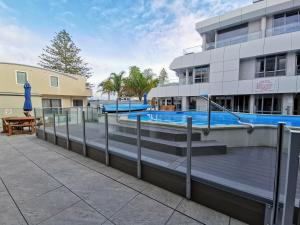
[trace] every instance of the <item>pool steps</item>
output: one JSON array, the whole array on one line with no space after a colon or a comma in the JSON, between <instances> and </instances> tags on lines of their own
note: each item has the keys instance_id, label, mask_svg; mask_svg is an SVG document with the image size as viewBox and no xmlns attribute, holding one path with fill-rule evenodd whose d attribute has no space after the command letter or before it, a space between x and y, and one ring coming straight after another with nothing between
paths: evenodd
<instances>
[{"instance_id":1,"label":"pool steps","mask_svg":"<svg viewBox=\"0 0 300 225\"><path fill-rule=\"evenodd\" d=\"M186 156L186 149L187 145L186 140L186 132L178 130L164 129L160 128L146 127L141 129L142 140L141 141L141 146L149 149L176 155L182 156ZM225 144L218 142L214 140L200 141L201 137L200 133L193 133L192 140L193 138L192 149L192 155L209 155L226 154L227 148ZM121 125L115 125L112 132L109 133L109 138L112 140L134 145L137 143L136 136L136 128L131 126Z\"/></svg>"}]
</instances>

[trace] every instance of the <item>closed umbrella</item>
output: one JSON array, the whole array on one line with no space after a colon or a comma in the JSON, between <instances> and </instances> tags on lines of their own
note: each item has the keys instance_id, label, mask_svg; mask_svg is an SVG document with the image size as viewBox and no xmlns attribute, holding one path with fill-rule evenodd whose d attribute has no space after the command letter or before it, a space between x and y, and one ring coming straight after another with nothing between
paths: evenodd
<instances>
[{"instance_id":1,"label":"closed umbrella","mask_svg":"<svg viewBox=\"0 0 300 225\"><path fill-rule=\"evenodd\" d=\"M144 97L143 95L144 99L144 105L147 105L148 104L147 97L147 93L144 93Z\"/></svg>"},{"instance_id":2,"label":"closed umbrella","mask_svg":"<svg viewBox=\"0 0 300 225\"><path fill-rule=\"evenodd\" d=\"M31 93L31 86L28 81L24 85L24 92L25 100L23 108L24 112L24 113L26 116L30 116L29 112L32 111Z\"/></svg>"}]
</instances>

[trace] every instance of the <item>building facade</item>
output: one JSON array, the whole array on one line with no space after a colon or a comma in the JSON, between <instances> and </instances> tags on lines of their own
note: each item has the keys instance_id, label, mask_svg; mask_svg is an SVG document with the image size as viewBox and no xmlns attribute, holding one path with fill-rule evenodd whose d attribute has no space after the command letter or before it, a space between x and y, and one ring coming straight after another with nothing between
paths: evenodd
<instances>
[{"instance_id":1,"label":"building facade","mask_svg":"<svg viewBox=\"0 0 300 225\"><path fill-rule=\"evenodd\" d=\"M242 8L229 12L225 14L196 23L196 29L203 39L202 50L198 52L196 47L185 50L183 55L175 58L169 68L174 70L179 79L178 83L158 87L151 90L150 97L158 98L160 104L175 104L178 110L205 110L206 104L199 95L210 95L213 100L228 109L239 112L271 114L300 114L300 8L300 0L261 0Z\"/></svg>"},{"instance_id":2,"label":"building facade","mask_svg":"<svg viewBox=\"0 0 300 225\"><path fill-rule=\"evenodd\" d=\"M78 106L87 106L87 98L92 95L92 91L87 87L86 78L83 76L67 74L32 66L8 63L0 63L0 109L18 109L23 108L24 100L24 91L23 84L27 81L31 84L32 100L32 104L34 108L39 108L43 107L48 108L54 108Z\"/></svg>"}]
</instances>

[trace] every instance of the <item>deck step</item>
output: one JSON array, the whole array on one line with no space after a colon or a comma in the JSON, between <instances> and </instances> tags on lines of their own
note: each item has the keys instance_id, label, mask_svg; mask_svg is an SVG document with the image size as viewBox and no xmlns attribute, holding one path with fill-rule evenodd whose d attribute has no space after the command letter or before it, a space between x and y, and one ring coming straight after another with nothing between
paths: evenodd
<instances>
[{"instance_id":1,"label":"deck step","mask_svg":"<svg viewBox=\"0 0 300 225\"><path fill-rule=\"evenodd\" d=\"M167 153L182 156L186 156L187 142L185 141L177 141L175 142L171 140L165 140L165 139L142 136L141 146L149 149ZM226 145L213 140L214 141L192 141L192 155L209 155L226 154L227 149ZM109 133L109 138L112 140L129 144L136 146L137 140L136 136L137 135L123 132L116 131Z\"/></svg>"},{"instance_id":2,"label":"deck step","mask_svg":"<svg viewBox=\"0 0 300 225\"><path fill-rule=\"evenodd\" d=\"M146 127L142 126L141 129L141 135L145 137L149 137L167 140L178 142L187 140L187 132L182 129L170 129L158 127L154 127L148 126ZM114 128L119 132L131 134L136 135L136 127L132 125L115 125ZM195 141L200 141L201 139L201 134L199 133L193 133L192 136L192 140Z\"/></svg>"}]
</instances>

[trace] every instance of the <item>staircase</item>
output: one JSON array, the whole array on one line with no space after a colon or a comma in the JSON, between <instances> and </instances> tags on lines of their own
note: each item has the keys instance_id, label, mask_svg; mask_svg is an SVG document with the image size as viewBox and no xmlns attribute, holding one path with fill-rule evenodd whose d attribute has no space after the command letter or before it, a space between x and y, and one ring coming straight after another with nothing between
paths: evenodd
<instances>
[{"instance_id":1,"label":"staircase","mask_svg":"<svg viewBox=\"0 0 300 225\"><path fill-rule=\"evenodd\" d=\"M149 126L150 127L141 127L141 146L149 149L180 156L185 156L187 147L187 136L185 130L179 130L153 127ZM201 133L192 133L192 155L196 156L203 155L207 155L226 154L227 148L225 144L218 142L214 140L208 141L201 141ZM112 140L129 144L136 145L137 141L136 132L136 127L129 125L115 125L110 127L109 138Z\"/></svg>"}]
</instances>

